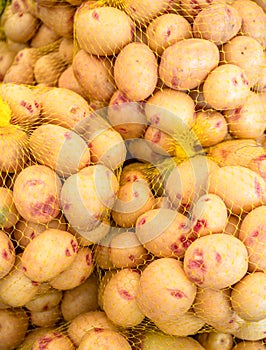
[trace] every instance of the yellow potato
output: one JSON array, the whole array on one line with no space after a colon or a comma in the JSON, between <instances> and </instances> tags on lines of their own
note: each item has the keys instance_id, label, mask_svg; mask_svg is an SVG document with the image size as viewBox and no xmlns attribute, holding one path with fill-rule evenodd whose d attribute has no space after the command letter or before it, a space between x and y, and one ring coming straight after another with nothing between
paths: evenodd
<instances>
[{"instance_id":1,"label":"yellow potato","mask_svg":"<svg viewBox=\"0 0 266 350\"><path fill-rule=\"evenodd\" d=\"M49 289L47 290L43 290L41 289L47 287L44 283L39 286L39 289L37 295L24 306L30 311L35 312L40 312L50 310L54 308L60 304L62 299L63 294L62 291L60 291L53 289L48 285Z\"/></svg>"},{"instance_id":2,"label":"yellow potato","mask_svg":"<svg viewBox=\"0 0 266 350\"><path fill-rule=\"evenodd\" d=\"M0 264L0 278L2 278L8 274L10 272L14 265L15 261L15 250L12 242L8 236L4 231L0 231L0 245L1 249Z\"/></svg>"},{"instance_id":3,"label":"yellow potato","mask_svg":"<svg viewBox=\"0 0 266 350\"><path fill-rule=\"evenodd\" d=\"M30 319L31 323L35 326L42 327L51 327L55 326L55 325L61 317L61 311L59 306L56 306L52 308L47 310L38 312L36 311L31 311L30 314Z\"/></svg>"},{"instance_id":4,"label":"yellow potato","mask_svg":"<svg viewBox=\"0 0 266 350\"><path fill-rule=\"evenodd\" d=\"M131 101L140 101L149 97L154 91L158 80L157 73L157 60L155 55L151 49L146 45L142 43L130 43L123 48L117 56L114 65L114 76L115 82L119 90L125 94ZM125 68L126 66L127 74L125 74Z\"/></svg>"},{"instance_id":5,"label":"yellow potato","mask_svg":"<svg viewBox=\"0 0 266 350\"><path fill-rule=\"evenodd\" d=\"M238 239L233 236L221 233L204 236L197 239L189 246L185 253L184 260L184 270L189 279L202 288L212 288L219 289L226 288L234 284L243 278L247 271L248 267L248 254L245 245Z\"/></svg>"},{"instance_id":6,"label":"yellow potato","mask_svg":"<svg viewBox=\"0 0 266 350\"><path fill-rule=\"evenodd\" d=\"M78 245L74 236L67 232L54 229L48 229L36 236L25 249L22 255L22 268L26 276L30 278L31 280L39 282L45 282L51 280L69 267L74 261L77 255L78 249ZM47 269L43 270L43 265L45 264L46 268Z\"/></svg>"},{"instance_id":7,"label":"yellow potato","mask_svg":"<svg viewBox=\"0 0 266 350\"><path fill-rule=\"evenodd\" d=\"M135 30L134 23L126 13L116 8L107 6L91 9L90 4L85 2L78 9L75 15L75 35L79 46L89 54L104 56L113 55L119 53L123 47L132 41ZM94 36L90 34L94 32Z\"/></svg>"},{"instance_id":8,"label":"yellow potato","mask_svg":"<svg viewBox=\"0 0 266 350\"><path fill-rule=\"evenodd\" d=\"M2 229L6 229L10 228L16 224L19 219L19 215L14 203L13 196L13 192L9 189L4 187L0 187L0 228Z\"/></svg>"},{"instance_id":9,"label":"yellow potato","mask_svg":"<svg viewBox=\"0 0 266 350\"><path fill-rule=\"evenodd\" d=\"M2 82L8 70L11 66L14 60L16 53L12 51L9 51L5 50L7 51L2 51L0 54L0 61L1 59L0 66L0 81Z\"/></svg>"},{"instance_id":10,"label":"yellow potato","mask_svg":"<svg viewBox=\"0 0 266 350\"><path fill-rule=\"evenodd\" d=\"M232 348L232 350L265 350L265 345L261 342L257 341L244 341L239 343Z\"/></svg>"},{"instance_id":11,"label":"yellow potato","mask_svg":"<svg viewBox=\"0 0 266 350\"><path fill-rule=\"evenodd\" d=\"M50 28L44 24L41 24L37 32L31 40L30 45L31 47L36 48L40 47L45 46L54 42L60 38L60 35L56 33Z\"/></svg>"},{"instance_id":12,"label":"yellow potato","mask_svg":"<svg viewBox=\"0 0 266 350\"><path fill-rule=\"evenodd\" d=\"M190 39L184 39L172 45L163 51L159 68L159 75L161 79L167 86L176 90L186 90L195 88L201 84L212 70L218 66L219 60L219 51L216 45L210 41L198 38L192 38Z\"/></svg>"},{"instance_id":13,"label":"yellow potato","mask_svg":"<svg viewBox=\"0 0 266 350\"><path fill-rule=\"evenodd\" d=\"M157 128L150 125L146 130L145 132L144 139L148 141L151 148L154 152L164 155L166 153L167 153L171 156L175 156L175 139Z\"/></svg>"},{"instance_id":14,"label":"yellow potato","mask_svg":"<svg viewBox=\"0 0 266 350\"><path fill-rule=\"evenodd\" d=\"M32 350L37 350L44 346L45 346L47 350L73 350L75 349L73 344L70 340L63 332L55 331L51 331L41 336L34 342L32 346Z\"/></svg>"},{"instance_id":15,"label":"yellow potato","mask_svg":"<svg viewBox=\"0 0 266 350\"><path fill-rule=\"evenodd\" d=\"M198 335L197 340L203 345L206 350L231 350L233 345L233 338L231 334L220 333L214 332L210 332L206 333L202 333Z\"/></svg>"},{"instance_id":16,"label":"yellow potato","mask_svg":"<svg viewBox=\"0 0 266 350\"><path fill-rule=\"evenodd\" d=\"M203 85L203 92L206 102L213 108L219 110L228 110L240 107L244 104L247 98L250 93L250 84L243 70L239 67L233 64L224 64L214 69L207 77Z\"/></svg>"},{"instance_id":17,"label":"yellow potato","mask_svg":"<svg viewBox=\"0 0 266 350\"><path fill-rule=\"evenodd\" d=\"M4 26L4 30L7 37L12 40L16 42L23 43L25 43L33 37L37 31L39 22L38 19L29 13L15 13L10 16L9 16L5 22Z\"/></svg>"},{"instance_id":18,"label":"yellow potato","mask_svg":"<svg viewBox=\"0 0 266 350\"><path fill-rule=\"evenodd\" d=\"M17 349L20 350L31 348L35 341L48 332L55 330L53 328L45 327L37 327L29 332L26 336L24 340Z\"/></svg>"}]
</instances>

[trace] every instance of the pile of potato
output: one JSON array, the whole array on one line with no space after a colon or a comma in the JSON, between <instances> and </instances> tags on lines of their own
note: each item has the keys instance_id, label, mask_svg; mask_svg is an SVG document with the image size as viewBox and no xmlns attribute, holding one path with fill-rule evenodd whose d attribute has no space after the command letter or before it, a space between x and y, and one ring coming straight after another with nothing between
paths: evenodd
<instances>
[{"instance_id":1,"label":"pile of potato","mask_svg":"<svg viewBox=\"0 0 266 350\"><path fill-rule=\"evenodd\" d=\"M265 350L266 328L266 151L266 8L263 1L239 0L141 0L58 1L54 0L11 0L1 17L0 66L0 253L0 350L89 350L148 350L173 349L196 350Z\"/></svg>"}]
</instances>

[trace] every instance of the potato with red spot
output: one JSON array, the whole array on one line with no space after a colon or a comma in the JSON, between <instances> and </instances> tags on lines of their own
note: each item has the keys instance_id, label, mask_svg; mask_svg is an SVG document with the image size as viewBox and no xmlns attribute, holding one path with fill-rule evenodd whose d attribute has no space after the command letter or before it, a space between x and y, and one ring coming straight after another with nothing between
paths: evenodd
<instances>
[{"instance_id":1,"label":"potato with red spot","mask_svg":"<svg viewBox=\"0 0 266 350\"><path fill-rule=\"evenodd\" d=\"M266 267L266 258L265 254L266 240L266 226L265 224L266 206L264 205L250 211L241 223L239 234L239 238L245 245L248 251L249 255L249 272L258 271L265 271Z\"/></svg>"},{"instance_id":2,"label":"potato with red spot","mask_svg":"<svg viewBox=\"0 0 266 350\"><path fill-rule=\"evenodd\" d=\"M233 236L221 233L217 233L218 234L204 236L197 239L189 246L185 253L184 260L184 269L186 274L189 279L202 288L211 288L220 289L229 287L242 279L246 273L248 268L248 253L244 244L238 239Z\"/></svg>"},{"instance_id":3,"label":"potato with red spot","mask_svg":"<svg viewBox=\"0 0 266 350\"><path fill-rule=\"evenodd\" d=\"M60 180L56 173L48 167L41 165L32 165L22 170L16 178L13 190L13 194L14 202L19 213L24 219L36 223L47 223L59 215L60 208L59 197L62 185Z\"/></svg>"},{"instance_id":4,"label":"potato with red spot","mask_svg":"<svg viewBox=\"0 0 266 350\"><path fill-rule=\"evenodd\" d=\"M59 305L56 306L47 310L41 311L31 311L30 314L30 319L31 323L35 326L42 327L51 327L55 326L59 319L61 319L61 311Z\"/></svg>"},{"instance_id":5,"label":"potato with red spot","mask_svg":"<svg viewBox=\"0 0 266 350\"><path fill-rule=\"evenodd\" d=\"M34 36L37 31L39 22L37 18L31 14L26 12L25 13L19 12L21 13L15 13L8 17L4 25L4 30L7 37L16 42L22 43L26 43L28 41Z\"/></svg>"},{"instance_id":6,"label":"potato with red spot","mask_svg":"<svg viewBox=\"0 0 266 350\"><path fill-rule=\"evenodd\" d=\"M164 50L159 67L159 77L166 86L176 90L187 90L195 88L201 84L212 70L218 66L219 60L219 51L216 45L210 41L206 40L203 38L192 38L188 39L183 39Z\"/></svg>"},{"instance_id":7,"label":"potato with red spot","mask_svg":"<svg viewBox=\"0 0 266 350\"><path fill-rule=\"evenodd\" d=\"M224 0L181 0L180 3L181 13L189 22L193 22L195 18L202 10L206 8L212 4L222 3L226 3L226 1Z\"/></svg>"},{"instance_id":8,"label":"potato with red spot","mask_svg":"<svg viewBox=\"0 0 266 350\"><path fill-rule=\"evenodd\" d=\"M32 346L36 340L37 340L42 336L46 334L47 332L54 331L54 329L53 328L45 327L37 327L29 332L26 336L24 340L20 345L18 348L18 350L28 349L28 348L32 347Z\"/></svg>"},{"instance_id":9,"label":"potato with red spot","mask_svg":"<svg viewBox=\"0 0 266 350\"><path fill-rule=\"evenodd\" d=\"M35 312L40 312L49 310L59 305L62 299L62 295L63 295L62 291L59 291L54 289L49 285L46 286L43 282L43 284L39 284L39 287L37 295L24 306L30 311ZM47 290L45 290L45 286L46 287L50 288Z\"/></svg>"},{"instance_id":10,"label":"potato with red spot","mask_svg":"<svg viewBox=\"0 0 266 350\"><path fill-rule=\"evenodd\" d=\"M255 341L244 341L239 343L232 348L232 350L265 350L265 344L264 346L263 342Z\"/></svg>"},{"instance_id":11,"label":"potato with red spot","mask_svg":"<svg viewBox=\"0 0 266 350\"><path fill-rule=\"evenodd\" d=\"M48 350L74 350L75 348L73 344L69 338L62 332L56 331L51 331L41 336L34 342L32 346L32 350L38 350L44 348Z\"/></svg>"},{"instance_id":12,"label":"potato with red spot","mask_svg":"<svg viewBox=\"0 0 266 350\"><path fill-rule=\"evenodd\" d=\"M22 268L26 276L30 278L31 280L39 282L45 282L51 280L69 267L74 261L77 255L78 249L78 245L74 236L67 232L54 229L48 229L36 236L25 249L22 255ZM42 268L45 264L45 270Z\"/></svg>"},{"instance_id":13,"label":"potato with red spot","mask_svg":"<svg viewBox=\"0 0 266 350\"><path fill-rule=\"evenodd\" d=\"M196 285L190 281L186 275L183 268L183 264L179 261L173 258L161 258L151 262L144 270L141 275L139 285L137 292L137 302L142 312L152 320L155 320L161 322L169 322L186 313L191 307L196 295Z\"/></svg>"},{"instance_id":14,"label":"potato with red spot","mask_svg":"<svg viewBox=\"0 0 266 350\"><path fill-rule=\"evenodd\" d=\"M209 73L203 85L203 92L206 102L213 108L219 110L228 110L240 107L244 104L247 98L250 93L250 84L245 73L243 69L236 65L232 64L226 64L219 66Z\"/></svg>"},{"instance_id":15,"label":"potato with red spot","mask_svg":"<svg viewBox=\"0 0 266 350\"><path fill-rule=\"evenodd\" d=\"M170 156L174 156L175 154L175 139L162 131L155 127L150 125L148 127L145 132L144 139L148 141L151 149L155 152L160 154L165 155L165 153L169 154Z\"/></svg>"},{"instance_id":16,"label":"potato with red spot","mask_svg":"<svg viewBox=\"0 0 266 350\"><path fill-rule=\"evenodd\" d=\"M15 261L15 251L14 246L11 240L8 236L4 231L0 231L0 278L2 278L8 274L11 270L13 268Z\"/></svg>"},{"instance_id":17,"label":"potato with red spot","mask_svg":"<svg viewBox=\"0 0 266 350\"><path fill-rule=\"evenodd\" d=\"M6 229L10 228L16 224L19 218L19 215L14 203L12 190L9 189L4 187L0 187L0 228L2 229Z\"/></svg>"}]
</instances>

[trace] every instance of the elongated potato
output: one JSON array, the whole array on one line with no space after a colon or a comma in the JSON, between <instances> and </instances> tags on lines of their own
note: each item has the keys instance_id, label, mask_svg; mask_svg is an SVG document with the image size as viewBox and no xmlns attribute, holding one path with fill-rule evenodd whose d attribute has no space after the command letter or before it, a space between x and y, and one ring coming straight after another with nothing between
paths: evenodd
<instances>
[{"instance_id":1,"label":"elongated potato","mask_svg":"<svg viewBox=\"0 0 266 350\"><path fill-rule=\"evenodd\" d=\"M16 42L23 43L24 43L31 39L35 34L38 28L38 23L39 23L38 19L29 13L16 13L7 18L7 19L4 26L4 30L7 37Z\"/></svg>"},{"instance_id":2,"label":"elongated potato","mask_svg":"<svg viewBox=\"0 0 266 350\"><path fill-rule=\"evenodd\" d=\"M266 318L263 319L258 321L256 321L252 322L243 320L240 324L240 328L236 331L231 333L239 339L251 341L255 341L262 340L265 338L266 323Z\"/></svg>"},{"instance_id":3,"label":"elongated potato","mask_svg":"<svg viewBox=\"0 0 266 350\"><path fill-rule=\"evenodd\" d=\"M6 233L2 231L0 231L0 247L1 251L0 262L0 278L2 278L8 274L10 272L14 265L15 261L15 251L14 246L12 242Z\"/></svg>"}]
</instances>

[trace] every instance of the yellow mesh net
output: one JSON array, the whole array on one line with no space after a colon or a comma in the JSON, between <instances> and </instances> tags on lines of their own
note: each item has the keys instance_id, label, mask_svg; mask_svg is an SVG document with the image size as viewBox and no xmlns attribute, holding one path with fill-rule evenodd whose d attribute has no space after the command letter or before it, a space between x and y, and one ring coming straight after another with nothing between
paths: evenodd
<instances>
[{"instance_id":1,"label":"yellow mesh net","mask_svg":"<svg viewBox=\"0 0 266 350\"><path fill-rule=\"evenodd\" d=\"M11 0L0 3L0 328L0 350L96 350L161 350L172 349L195 350L266 350L266 341L266 72L265 67L266 29L266 6L263 0L66 0Z\"/></svg>"}]
</instances>

